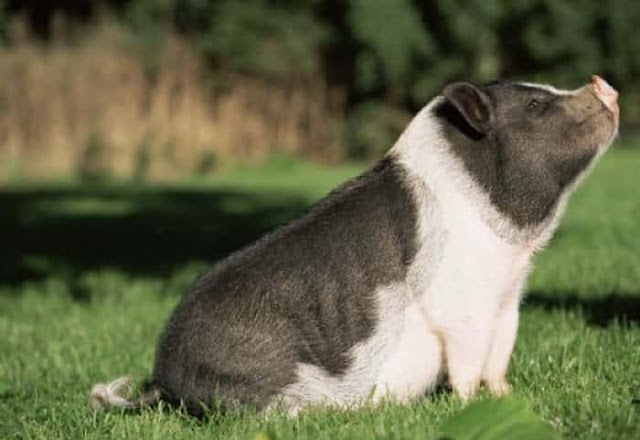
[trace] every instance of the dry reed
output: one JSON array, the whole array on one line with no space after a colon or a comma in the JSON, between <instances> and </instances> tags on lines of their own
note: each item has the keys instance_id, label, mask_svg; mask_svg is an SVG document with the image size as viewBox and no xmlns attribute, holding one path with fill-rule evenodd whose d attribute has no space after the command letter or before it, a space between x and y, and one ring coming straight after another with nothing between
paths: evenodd
<instances>
[{"instance_id":1,"label":"dry reed","mask_svg":"<svg viewBox=\"0 0 640 440\"><path fill-rule=\"evenodd\" d=\"M212 71L185 41L168 33L159 49L162 56L152 73L147 69L131 36L121 26L107 20L79 41L57 38L45 45L32 38L23 26L14 26L10 44L0 48L0 178L48 178L75 174L81 168L115 177L127 177L141 172L151 179L173 178L192 174L215 162L254 160L278 151L332 160L337 156L338 123L343 106L340 92L329 88L320 76L291 80L284 84Z\"/></svg>"}]
</instances>

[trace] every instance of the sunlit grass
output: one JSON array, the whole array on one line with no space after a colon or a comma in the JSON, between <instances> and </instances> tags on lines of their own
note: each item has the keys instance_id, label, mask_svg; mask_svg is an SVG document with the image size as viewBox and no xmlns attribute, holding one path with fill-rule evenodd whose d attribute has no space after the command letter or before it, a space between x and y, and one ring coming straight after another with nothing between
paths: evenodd
<instances>
[{"instance_id":1,"label":"sunlit grass","mask_svg":"<svg viewBox=\"0 0 640 440\"><path fill-rule=\"evenodd\" d=\"M64 203L43 203L47 196L11 205L13 216L2 224L21 239L28 240L32 230L22 222L39 221L38 228L50 228L49 241L65 231L64 224L72 228L64 237L70 252L33 245L32 251L51 264L31 260L45 267L38 276L0 283L0 438L53 439L57 438L216 439L253 438L259 433L272 439L301 439L435 438L443 421L463 405L446 390L407 406L387 404L377 409L345 413L329 410L308 412L293 420L279 415L264 418L249 414L224 416L198 421L176 412L147 410L135 415L113 412L94 414L85 405L92 384L128 373L142 381L150 372L156 338L182 292L207 265L201 255L193 259L174 253L181 240L201 240L200 233L216 234L212 246L227 234L244 234L231 226L242 216L268 217L265 228L298 211L272 211L264 207L296 200L307 206L343 179L359 171L359 166L327 170L313 165L291 164L289 168L241 169L211 180L160 188L114 187L89 189L66 183ZM556 239L536 260L509 377L516 395L568 439L640 439L639 405L631 403L640 396L640 188L638 177L640 150L613 150L574 197ZM119 219L141 219L160 229L169 227L153 219L171 213L157 208L166 204L174 210L188 210L191 202L201 216L184 218L174 212L171 222L190 230L157 235L167 244L152 251L167 256L157 264L143 265L118 255L136 244L132 237L115 244L109 259L89 258L102 250L89 242L74 241L73 220L105 222L101 233L112 233L107 242L117 241L120 233L109 228L125 225ZM217 198L225 209L210 212L206 201L210 193L234 190L252 197ZM228 215L224 231L193 227L213 215ZM33 193L33 189L23 188L19 201ZM294 199L284 199L284 194L295 195ZM140 256L153 260L153 254Z\"/></svg>"}]
</instances>

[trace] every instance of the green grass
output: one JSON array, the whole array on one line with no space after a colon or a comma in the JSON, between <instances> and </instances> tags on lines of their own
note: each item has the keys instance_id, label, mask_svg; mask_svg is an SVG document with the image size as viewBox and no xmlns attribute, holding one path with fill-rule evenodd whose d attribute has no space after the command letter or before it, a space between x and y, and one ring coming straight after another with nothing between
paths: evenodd
<instances>
[{"instance_id":1,"label":"green grass","mask_svg":"<svg viewBox=\"0 0 640 440\"><path fill-rule=\"evenodd\" d=\"M189 283L214 260L302 211L337 183L360 170L357 166L329 169L284 162L262 170L247 168L210 180L167 186L108 184L86 187L71 182L50 186L21 185L0 190L0 409L0 438L56 438L215 439L244 438L310 439L361 438L435 438L442 423L463 406L447 389L407 406L392 405L346 413L330 410L310 411L293 420L276 414L265 419L249 414L215 416L200 422L175 411L145 410L140 415L115 412L92 413L86 408L87 394L93 383L128 374L142 380L150 373L155 341L175 303ZM568 439L640 439L640 405L632 402L640 396L640 150L611 150L574 198L555 239L536 261L523 311L518 340L509 375L515 396Z\"/></svg>"}]
</instances>

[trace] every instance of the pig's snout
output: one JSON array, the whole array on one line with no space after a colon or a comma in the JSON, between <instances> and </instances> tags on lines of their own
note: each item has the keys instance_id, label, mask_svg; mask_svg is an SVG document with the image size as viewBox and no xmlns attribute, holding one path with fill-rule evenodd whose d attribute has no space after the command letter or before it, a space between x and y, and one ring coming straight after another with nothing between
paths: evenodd
<instances>
[{"instance_id":1,"label":"pig's snout","mask_svg":"<svg viewBox=\"0 0 640 440\"><path fill-rule=\"evenodd\" d=\"M593 75L591 79L594 91L599 100L613 113L617 120L619 116L619 108L617 100L619 95L617 91L601 77L597 75Z\"/></svg>"}]
</instances>

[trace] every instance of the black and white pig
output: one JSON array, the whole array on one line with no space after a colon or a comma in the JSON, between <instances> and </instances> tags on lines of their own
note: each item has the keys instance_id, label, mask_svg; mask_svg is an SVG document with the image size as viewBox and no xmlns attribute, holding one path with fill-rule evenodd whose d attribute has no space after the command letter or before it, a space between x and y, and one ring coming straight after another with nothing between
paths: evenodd
<instances>
[{"instance_id":1,"label":"black and white pig","mask_svg":"<svg viewBox=\"0 0 640 440\"><path fill-rule=\"evenodd\" d=\"M253 405L264 411L280 406L293 414L312 403L345 407L389 397L402 403L424 395L445 372L454 391L465 400L483 383L498 396L510 390L505 376L517 333L519 304L533 256L550 239L574 187L616 137L619 117L616 91L597 75L591 83L571 92L544 85L500 81L481 87L466 83L450 84L418 113L385 157L369 171L336 189L307 214L219 262L187 291L167 324L158 344L153 374L140 397L129 398L121 394L126 378L94 386L89 401L94 408L113 406L134 409L161 399L182 405L193 415L201 414L215 402L221 407Z\"/></svg>"}]
</instances>

